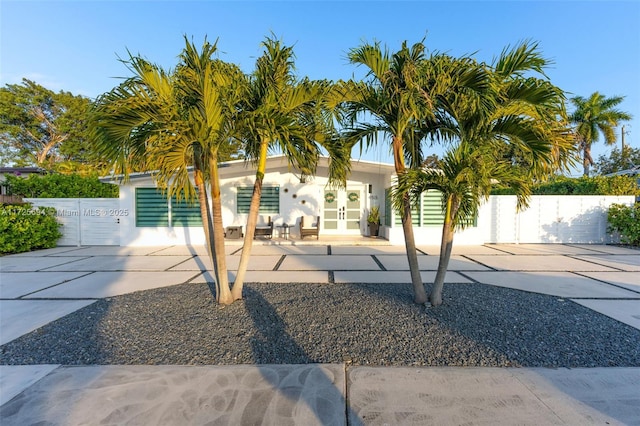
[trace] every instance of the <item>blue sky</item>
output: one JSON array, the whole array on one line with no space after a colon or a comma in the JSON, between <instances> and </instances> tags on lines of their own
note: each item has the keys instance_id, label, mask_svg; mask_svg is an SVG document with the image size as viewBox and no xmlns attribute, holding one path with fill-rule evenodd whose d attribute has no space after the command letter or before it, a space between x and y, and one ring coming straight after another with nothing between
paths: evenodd
<instances>
[{"instance_id":1,"label":"blue sky","mask_svg":"<svg viewBox=\"0 0 640 426\"><path fill-rule=\"evenodd\" d=\"M111 89L128 70L117 60L131 51L167 68L173 67L183 46L183 34L200 44L205 36L218 41L222 59L239 64L247 73L252 70L255 58L261 54L260 42L271 33L294 47L299 75L314 78L346 79L361 73L346 61L346 52L364 41L381 41L396 50L404 39L412 43L425 37L428 49L458 55L475 53L477 59L490 61L506 47L527 39L538 41L544 55L555 63L546 71L552 81L570 95L588 96L595 91L611 96L627 96L620 108L635 116L627 125L626 143L640 148L640 1L446 1L341 1L139 1L55 1L3 0L0 4L0 85L20 82L24 76L54 91L62 90L93 97ZM389 161L386 147L363 155L366 160ZM610 148L601 143L593 147L595 156L610 153Z\"/></svg>"}]
</instances>

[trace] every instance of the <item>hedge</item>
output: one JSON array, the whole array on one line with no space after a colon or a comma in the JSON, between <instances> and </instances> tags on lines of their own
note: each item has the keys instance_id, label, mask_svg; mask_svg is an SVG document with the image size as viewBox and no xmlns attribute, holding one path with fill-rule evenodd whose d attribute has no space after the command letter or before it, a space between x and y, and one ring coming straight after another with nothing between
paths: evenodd
<instances>
[{"instance_id":1,"label":"hedge","mask_svg":"<svg viewBox=\"0 0 640 426\"><path fill-rule=\"evenodd\" d=\"M51 207L41 207L35 208L28 204L20 205L0 205L0 254L18 253L30 251L35 249L50 248L55 247L57 241L63 234L58 230L61 225L56 218L56 209Z\"/></svg>"},{"instance_id":2,"label":"hedge","mask_svg":"<svg viewBox=\"0 0 640 426\"><path fill-rule=\"evenodd\" d=\"M532 195L631 195L640 196L640 191L636 177L628 176L616 176L608 177L600 176L590 177L570 178L559 176L547 182L536 185L532 188ZM511 188L507 188L496 186L491 193L493 195L512 195L516 193Z\"/></svg>"},{"instance_id":3,"label":"hedge","mask_svg":"<svg viewBox=\"0 0 640 426\"><path fill-rule=\"evenodd\" d=\"M116 185L103 183L96 177L84 177L77 175L67 175L57 174L39 175L33 174L25 178L18 177L14 175L6 174L5 176L6 180L5 185L9 194L14 195L19 195L26 198L119 198L119 187Z\"/></svg>"}]
</instances>

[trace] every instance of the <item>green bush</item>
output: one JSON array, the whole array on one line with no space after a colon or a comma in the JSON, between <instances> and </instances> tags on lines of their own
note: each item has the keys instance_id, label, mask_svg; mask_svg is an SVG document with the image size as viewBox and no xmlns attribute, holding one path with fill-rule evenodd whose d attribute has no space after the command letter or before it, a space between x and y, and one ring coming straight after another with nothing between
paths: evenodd
<instances>
[{"instance_id":1,"label":"green bush","mask_svg":"<svg viewBox=\"0 0 640 426\"><path fill-rule=\"evenodd\" d=\"M58 174L38 175L34 174L30 175L26 178L21 178L7 173L5 186L6 186L9 194L22 196L26 198L117 198L119 195L119 189L117 185L103 183L96 177L84 177L77 175L66 175Z\"/></svg>"},{"instance_id":2,"label":"green bush","mask_svg":"<svg viewBox=\"0 0 640 426\"><path fill-rule=\"evenodd\" d=\"M57 241L62 235L58 228L62 225L56 220L56 212L55 208L49 207L48 208L42 207L35 208L28 204L22 205L0 205L0 254L17 253L30 251L36 249L55 247Z\"/></svg>"},{"instance_id":3,"label":"green bush","mask_svg":"<svg viewBox=\"0 0 640 426\"><path fill-rule=\"evenodd\" d=\"M638 183L640 177L632 176L618 176L604 177L600 176L594 178L598 183L600 190L606 192L607 195L631 195L640 196L640 187Z\"/></svg>"},{"instance_id":4,"label":"green bush","mask_svg":"<svg viewBox=\"0 0 640 426\"><path fill-rule=\"evenodd\" d=\"M636 246L640 246L640 203L635 203L635 206L629 206L618 204L612 204L608 211L609 232L617 232L620 234L622 243Z\"/></svg>"},{"instance_id":5,"label":"green bush","mask_svg":"<svg viewBox=\"0 0 640 426\"><path fill-rule=\"evenodd\" d=\"M640 189L637 184L637 178L629 176L615 176L607 177L601 176L591 177L569 178L561 176L554 178L547 182L536 185L532 188L532 195L636 195L640 195ZM515 193L511 189L497 186L492 191L492 195L512 195Z\"/></svg>"}]
</instances>

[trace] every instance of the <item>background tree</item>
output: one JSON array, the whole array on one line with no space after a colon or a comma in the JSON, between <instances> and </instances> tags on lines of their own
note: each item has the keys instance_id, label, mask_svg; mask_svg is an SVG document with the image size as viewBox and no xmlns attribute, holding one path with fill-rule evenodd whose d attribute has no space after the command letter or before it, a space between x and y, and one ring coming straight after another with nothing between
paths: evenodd
<instances>
[{"instance_id":1,"label":"background tree","mask_svg":"<svg viewBox=\"0 0 640 426\"><path fill-rule=\"evenodd\" d=\"M434 307L442 304L442 292L453 245L454 232L472 224L481 203L490 196L493 181L512 188L518 198L518 208L525 208L534 182L544 179L557 170L564 169L571 164L573 147L565 117L563 92L545 79L524 76L530 72L541 73L546 62L537 50L537 46L525 43L513 49L503 51L496 63L489 67L487 90L483 92L463 90L444 94L438 107L438 120L440 124L432 136L451 142L452 146L439 163L439 168L410 169L398 176L398 184L394 192L394 205L401 206L405 193L410 193L412 198L418 200L426 189L436 189L442 193L444 219L438 269L429 300Z\"/></svg>"},{"instance_id":2,"label":"background tree","mask_svg":"<svg viewBox=\"0 0 640 426\"><path fill-rule=\"evenodd\" d=\"M73 162L80 165L91 163L91 144L88 134L87 117L92 104L90 99L63 91L56 93L30 80L23 79L22 84L10 84L0 89L0 139L2 143L0 157L3 162L13 163L19 166L36 166L51 169L59 162Z\"/></svg>"},{"instance_id":3,"label":"background tree","mask_svg":"<svg viewBox=\"0 0 640 426\"><path fill-rule=\"evenodd\" d=\"M97 100L92 122L101 153L112 160L116 173L123 173L126 177L131 170L155 170L154 177L162 188L166 188L169 196L175 195L193 202L198 198L204 230L216 280L216 298L220 304L233 303L228 282L222 221L218 161L219 149L230 141L231 118L236 101L236 83L244 78L238 67L213 58L218 47L205 41L200 51L185 38L185 46L175 71L166 71L142 58L132 56L125 62L134 75ZM211 189L211 210L208 202L207 181ZM193 166L193 181L189 177Z\"/></svg>"},{"instance_id":4,"label":"background tree","mask_svg":"<svg viewBox=\"0 0 640 426\"><path fill-rule=\"evenodd\" d=\"M22 84L7 85L0 89L0 162L4 164L14 164L18 166L37 166L65 174L102 175L109 173L108 160L100 157L91 138L88 122L93 102L89 98L63 91L56 93L30 80L23 79ZM243 158L239 143L234 141L220 147L219 157L221 161Z\"/></svg>"},{"instance_id":5,"label":"background tree","mask_svg":"<svg viewBox=\"0 0 640 426\"><path fill-rule=\"evenodd\" d=\"M440 163L441 159L439 158L437 154L430 154L432 155L427 156L425 160L423 162L423 167L428 168L434 168L436 169L440 167Z\"/></svg>"},{"instance_id":6,"label":"background tree","mask_svg":"<svg viewBox=\"0 0 640 426\"><path fill-rule=\"evenodd\" d=\"M279 40L267 37L263 43L264 53L257 59L255 71L249 76L236 117L237 137L242 141L247 160L252 162L257 169L244 238L244 243L236 277L232 290L233 300L242 298L243 283L250 257L259 212L261 195L268 152L279 151L287 157L290 165L298 169L305 175L314 175L322 146L330 153L330 183L344 182L349 166L349 153L343 150L335 134L331 112L333 99L340 99L339 93L330 82L298 79L295 74L293 47L282 44Z\"/></svg>"},{"instance_id":7,"label":"background tree","mask_svg":"<svg viewBox=\"0 0 640 426\"><path fill-rule=\"evenodd\" d=\"M633 167L640 167L640 149L625 145L623 149L614 148L608 157L602 155L598 157L594 166L595 172L601 175L610 174L629 169Z\"/></svg>"},{"instance_id":8,"label":"background tree","mask_svg":"<svg viewBox=\"0 0 640 426\"><path fill-rule=\"evenodd\" d=\"M591 154L591 145L599 140L600 132L604 135L605 144L611 145L616 143L616 136L615 127L622 121L630 120L632 115L614 108L618 105L625 99L621 96L616 96L608 98L598 92L594 92L588 99L580 96L573 97L571 100L576 110L570 115L569 119L575 126L575 133L579 147L582 152L584 172L584 176L589 176L590 168L594 164Z\"/></svg>"},{"instance_id":9,"label":"background tree","mask_svg":"<svg viewBox=\"0 0 640 426\"><path fill-rule=\"evenodd\" d=\"M380 138L387 138L391 145L396 175L401 175L409 168L420 168L425 160L423 150L426 145L426 136L436 128L436 106L442 94L463 87L480 89L482 84L482 70L464 66L466 58L458 60L439 53L428 58L423 42L416 43L410 47L404 42L399 50L392 54L378 43L363 45L350 51L348 57L352 64L365 67L367 71L364 83L356 94L357 98L351 102L343 135L350 144L360 143L367 147L377 144ZM408 193L401 195L402 202L397 205L400 212L415 301L419 304L427 303L427 297L420 273L417 257L411 214L411 201Z\"/></svg>"}]
</instances>

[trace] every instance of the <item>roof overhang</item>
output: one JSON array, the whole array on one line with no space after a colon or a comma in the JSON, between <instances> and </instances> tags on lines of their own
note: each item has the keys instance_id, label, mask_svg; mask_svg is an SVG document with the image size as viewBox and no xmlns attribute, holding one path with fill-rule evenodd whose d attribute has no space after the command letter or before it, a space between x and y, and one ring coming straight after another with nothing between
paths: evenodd
<instances>
[{"instance_id":1,"label":"roof overhang","mask_svg":"<svg viewBox=\"0 0 640 426\"><path fill-rule=\"evenodd\" d=\"M635 176L640 175L640 165L636 165L628 169L609 174L605 175L606 177L615 176L619 176L623 175L630 176Z\"/></svg>"},{"instance_id":2,"label":"roof overhang","mask_svg":"<svg viewBox=\"0 0 640 426\"><path fill-rule=\"evenodd\" d=\"M243 159L220 163L219 166L219 172L221 179L245 176L255 173L255 167L253 163ZM351 172L369 173L376 174L385 174L390 175L395 173L395 167L391 164L374 162L356 159L351 159ZM290 164L286 156L281 155L268 157L266 171L280 171L284 173L289 172L300 175L300 170ZM322 156L318 164L318 169L316 175L327 175L330 161L330 157ZM154 171L146 172L132 173L128 175L128 180L133 181L143 179L152 179L155 173ZM99 178L102 182L120 184L124 183L124 175L113 175Z\"/></svg>"},{"instance_id":3,"label":"roof overhang","mask_svg":"<svg viewBox=\"0 0 640 426\"><path fill-rule=\"evenodd\" d=\"M44 174L49 173L45 169L38 167L0 167L0 174L13 174L17 175L28 174Z\"/></svg>"}]
</instances>

